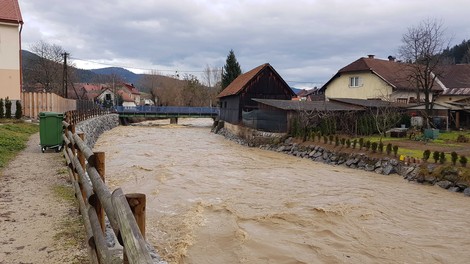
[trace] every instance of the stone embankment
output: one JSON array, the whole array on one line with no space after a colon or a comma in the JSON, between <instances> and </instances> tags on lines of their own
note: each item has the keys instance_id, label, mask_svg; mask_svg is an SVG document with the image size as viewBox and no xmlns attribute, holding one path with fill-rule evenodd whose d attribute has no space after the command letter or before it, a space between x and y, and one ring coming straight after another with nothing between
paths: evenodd
<instances>
[{"instance_id":1,"label":"stone embankment","mask_svg":"<svg viewBox=\"0 0 470 264\"><path fill-rule=\"evenodd\" d=\"M419 183L436 185L453 192L463 192L465 196L470 196L470 188L468 184L460 181L459 173L456 168L447 169L442 171L439 177L436 177L434 172L438 169L438 164L409 164L392 157L373 158L368 156L367 153L359 151L356 153L342 153L341 151L333 150L321 146L313 145L304 146L293 142L292 138L288 138L281 143L258 145L259 148L286 154L332 165L343 166L353 169L358 169L377 173L383 175L397 174L409 181L414 181ZM228 139L236 142L242 145L251 146L253 145L223 128L217 133L224 136Z\"/></svg>"},{"instance_id":2,"label":"stone embankment","mask_svg":"<svg viewBox=\"0 0 470 264\"><path fill-rule=\"evenodd\" d=\"M88 147L92 149L99 137L102 133L116 127L120 125L119 118L118 114L108 114L110 115L105 115L92 118L81 122L76 125L76 131L85 133L85 140L84 140Z\"/></svg>"}]
</instances>

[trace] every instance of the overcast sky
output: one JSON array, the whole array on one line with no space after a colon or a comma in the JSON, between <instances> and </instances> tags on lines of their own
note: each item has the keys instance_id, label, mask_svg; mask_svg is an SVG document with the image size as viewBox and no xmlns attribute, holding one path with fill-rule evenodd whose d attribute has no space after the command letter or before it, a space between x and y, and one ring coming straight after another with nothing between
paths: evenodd
<instances>
[{"instance_id":1,"label":"overcast sky","mask_svg":"<svg viewBox=\"0 0 470 264\"><path fill-rule=\"evenodd\" d=\"M60 45L68 52L76 65L81 68L98 68L115 66L140 69L140 72L154 70L166 75L171 75L176 71L199 76L206 65L217 67L223 66L230 49L234 50L236 57L244 72L264 63L270 63L291 86L311 88L324 84L342 67L359 58L371 54L384 59L391 55L397 56L402 36L408 29L426 19L439 19L444 25L452 46L470 38L470 0L343 0L177 0L142 0L138 1L120 0L83 0L75 1L53 0L19 0L23 18L25 23L22 34L23 48L29 50L32 44L42 40L48 43ZM103 63L99 65L86 62L91 61Z\"/></svg>"}]
</instances>

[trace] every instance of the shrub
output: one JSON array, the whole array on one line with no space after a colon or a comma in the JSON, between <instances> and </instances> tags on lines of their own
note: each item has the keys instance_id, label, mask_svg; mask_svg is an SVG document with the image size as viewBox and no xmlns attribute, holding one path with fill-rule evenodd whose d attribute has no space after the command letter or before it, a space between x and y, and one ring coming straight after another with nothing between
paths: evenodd
<instances>
[{"instance_id":1,"label":"shrub","mask_svg":"<svg viewBox=\"0 0 470 264\"><path fill-rule=\"evenodd\" d=\"M393 151L395 158L397 156L398 148L397 144L396 146L395 144L393 147Z\"/></svg>"},{"instance_id":2,"label":"shrub","mask_svg":"<svg viewBox=\"0 0 470 264\"><path fill-rule=\"evenodd\" d=\"M446 160L446 157L444 152L440 152L439 159L439 163L444 164Z\"/></svg>"},{"instance_id":3,"label":"shrub","mask_svg":"<svg viewBox=\"0 0 470 264\"><path fill-rule=\"evenodd\" d=\"M371 144L370 140L367 140L365 144L365 147L368 152L369 148L370 150Z\"/></svg>"},{"instance_id":4,"label":"shrub","mask_svg":"<svg viewBox=\"0 0 470 264\"><path fill-rule=\"evenodd\" d=\"M372 142L371 144L371 148L373 153L376 153L378 145L378 143L376 142Z\"/></svg>"},{"instance_id":5,"label":"shrub","mask_svg":"<svg viewBox=\"0 0 470 264\"><path fill-rule=\"evenodd\" d=\"M381 140L378 144L378 151L381 153L383 153L384 147L384 145L382 141Z\"/></svg>"},{"instance_id":6,"label":"shrub","mask_svg":"<svg viewBox=\"0 0 470 264\"><path fill-rule=\"evenodd\" d=\"M423 153L423 160L426 161L430 158L431 151L427 149L427 151L426 149Z\"/></svg>"},{"instance_id":7,"label":"shrub","mask_svg":"<svg viewBox=\"0 0 470 264\"><path fill-rule=\"evenodd\" d=\"M452 152L451 153L451 160L453 165L455 166L458 159L458 154L454 151Z\"/></svg>"},{"instance_id":8,"label":"shrub","mask_svg":"<svg viewBox=\"0 0 470 264\"><path fill-rule=\"evenodd\" d=\"M334 136L333 135L329 135L329 140L330 144L333 144Z\"/></svg>"},{"instance_id":9,"label":"shrub","mask_svg":"<svg viewBox=\"0 0 470 264\"><path fill-rule=\"evenodd\" d=\"M346 139L345 138L341 138L341 144L343 147L346 143Z\"/></svg>"},{"instance_id":10,"label":"shrub","mask_svg":"<svg viewBox=\"0 0 470 264\"><path fill-rule=\"evenodd\" d=\"M357 143L357 139L354 139L352 143L353 150L354 148L355 150Z\"/></svg>"},{"instance_id":11,"label":"shrub","mask_svg":"<svg viewBox=\"0 0 470 264\"><path fill-rule=\"evenodd\" d=\"M392 151L392 144L390 143L388 143L386 147L386 151L387 155L390 155Z\"/></svg>"},{"instance_id":12,"label":"shrub","mask_svg":"<svg viewBox=\"0 0 470 264\"><path fill-rule=\"evenodd\" d=\"M359 140L359 147L361 151L364 145L364 140L365 139L361 138Z\"/></svg>"},{"instance_id":13,"label":"shrub","mask_svg":"<svg viewBox=\"0 0 470 264\"><path fill-rule=\"evenodd\" d=\"M9 120L12 116L11 109L12 104L8 97L5 100L5 118L9 118Z\"/></svg>"},{"instance_id":14,"label":"shrub","mask_svg":"<svg viewBox=\"0 0 470 264\"><path fill-rule=\"evenodd\" d=\"M16 102L16 108L15 117L16 119L20 119L22 116L22 106L20 101L18 99Z\"/></svg>"},{"instance_id":15,"label":"shrub","mask_svg":"<svg viewBox=\"0 0 470 264\"><path fill-rule=\"evenodd\" d=\"M0 118L4 118L4 103L3 98L0 98Z\"/></svg>"},{"instance_id":16,"label":"shrub","mask_svg":"<svg viewBox=\"0 0 470 264\"><path fill-rule=\"evenodd\" d=\"M328 138L325 134L325 136L323 136L323 140L325 144L328 143Z\"/></svg>"},{"instance_id":17,"label":"shrub","mask_svg":"<svg viewBox=\"0 0 470 264\"><path fill-rule=\"evenodd\" d=\"M439 151L434 151L433 154L433 158L436 164L438 162L440 155Z\"/></svg>"},{"instance_id":18,"label":"shrub","mask_svg":"<svg viewBox=\"0 0 470 264\"><path fill-rule=\"evenodd\" d=\"M317 134L318 142L320 142L322 137L322 134L319 130Z\"/></svg>"},{"instance_id":19,"label":"shrub","mask_svg":"<svg viewBox=\"0 0 470 264\"><path fill-rule=\"evenodd\" d=\"M339 146L340 141L338 136L336 136L335 139L335 146Z\"/></svg>"},{"instance_id":20,"label":"shrub","mask_svg":"<svg viewBox=\"0 0 470 264\"><path fill-rule=\"evenodd\" d=\"M457 142L462 143L466 143L468 142L468 138L464 135L459 135L456 140Z\"/></svg>"},{"instance_id":21,"label":"shrub","mask_svg":"<svg viewBox=\"0 0 470 264\"><path fill-rule=\"evenodd\" d=\"M351 144L351 143L350 139L347 139L346 142L346 148L350 148Z\"/></svg>"},{"instance_id":22,"label":"shrub","mask_svg":"<svg viewBox=\"0 0 470 264\"><path fill-rule=\"evenodd\" d=\"M462 155L462 157L461 155L459 161L462 166L462 167L466 167L467 162L467 158L466 157Z\"/></svg>"}]
</instances>

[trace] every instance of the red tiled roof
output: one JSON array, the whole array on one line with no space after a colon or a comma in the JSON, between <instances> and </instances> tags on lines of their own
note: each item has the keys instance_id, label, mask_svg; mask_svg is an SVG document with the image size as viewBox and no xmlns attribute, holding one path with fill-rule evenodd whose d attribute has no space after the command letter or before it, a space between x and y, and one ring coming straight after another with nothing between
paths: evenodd
<instances>
[{"instance_id":1,"label":"red tiled roof","mask_svg":"<svg viewBox=\"0 0 470 264\"><path fill-rule=\"evenodd\" d=\"M470 64L458 64L456 65L450 65L443 67L443 76L439 77L440 81L448 88L470 88Z\"/></svg>"},{"instance_id":2,"label":"red tiled roof","mask_svg":"<svg viewBox=\"0 0 470 264\"><path fill-rule=\"evenodd\" d=\"M397 89L415 89L415 85L411 84L408 77L410 73L410 69L409 64L387 60L378 59L374 58L361 58L346 66L338 71L338 73L343 73L361 71L370 71L378 76L386 82L393 87Z\"/></svg>"},{"instance_id":3,"label":"red tiled roof","mask_svg":"<svg viewBox=\"0 0 470 264\"><path fill-rule=\"evenodd\" d=\"M133 94L141 95L140 94L140 92L136 89L134 85L125 83L122 84Z\"/></svg>"},{"instance_id":4,"label":"red tiled roof","mask_svg":"<svg viewBox=\"0 0 470 264\"><path fill-rule=\"evenodd\" d=\"M373 58L364 58L364 57L355 61L339 70L337 74L325 84L322 90L324 90L327 84L328 84L334 79L338 77L343 73L360 72L370 72L374 74L380 78L391 86L396 89L403 90L416 90L416 85L411 81L409 77L413 70L411 64L410 64L388 60L385 60ZM439 85L435 84L432 90L443 90Z\"/></svg>"},{"instance_id":5,"label":"red tiled roof","mask_svg":"<svg viewBox=\"0 0 470 264\"><path fill-rule=\"evenodd\" d=\"M130 96L130 95L123 90L118 90L117 92L122 98L124 102L134 102L134 101Z\"/></svg>"},{"instance_id":6,"label":"red tiled roof","mask_svg":"<svg viewBox=\"0 0 470 264\"><path fill-rule=\"evenodd\" d=\"M220 98L228 96L235 95L242 91L249 82L251 80L266 67L272 67L268 64L270 63L265 63L245 73L240 75L227 86L217 97Z\"/></svg>"},{"instance_id":7,"label":"red tiled roof","mask_svg":"<svg viewBox=\"0 0 470 264\"><path fill-rule=\"evenodd\" d=\"M7 22L11 23L12 22L19 24L23 24L21 13L18 2L17 0L1 0L0 3L0 21Z\"/></svg>"}]
</instances>

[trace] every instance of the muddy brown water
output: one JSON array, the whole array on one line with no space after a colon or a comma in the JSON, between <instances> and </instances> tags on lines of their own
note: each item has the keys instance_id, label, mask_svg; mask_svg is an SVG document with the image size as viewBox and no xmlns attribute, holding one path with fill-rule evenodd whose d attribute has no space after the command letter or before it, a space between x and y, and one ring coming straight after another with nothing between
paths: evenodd
<instances>
[{"instance_id":1,"label":"muddy brown water","mask_svg":"<svg viewBox=\"0 0 470 264\"><path fill-rule=\"evenodd\" d=\"M452 193L437 187L410 183L395 175L386 176L319 163L282 154L238 145L210 132L210 120L180 119L181 125L164 125L165 121L145 122L154 126L135 126L119 127L102 134L95 147L95 151L106 151L106 182L112 187L121 186L126 193L138 192L147 194L147 238L169 263L470 263L470 198L458 193Z\"/></svg>"}]
</instances>

